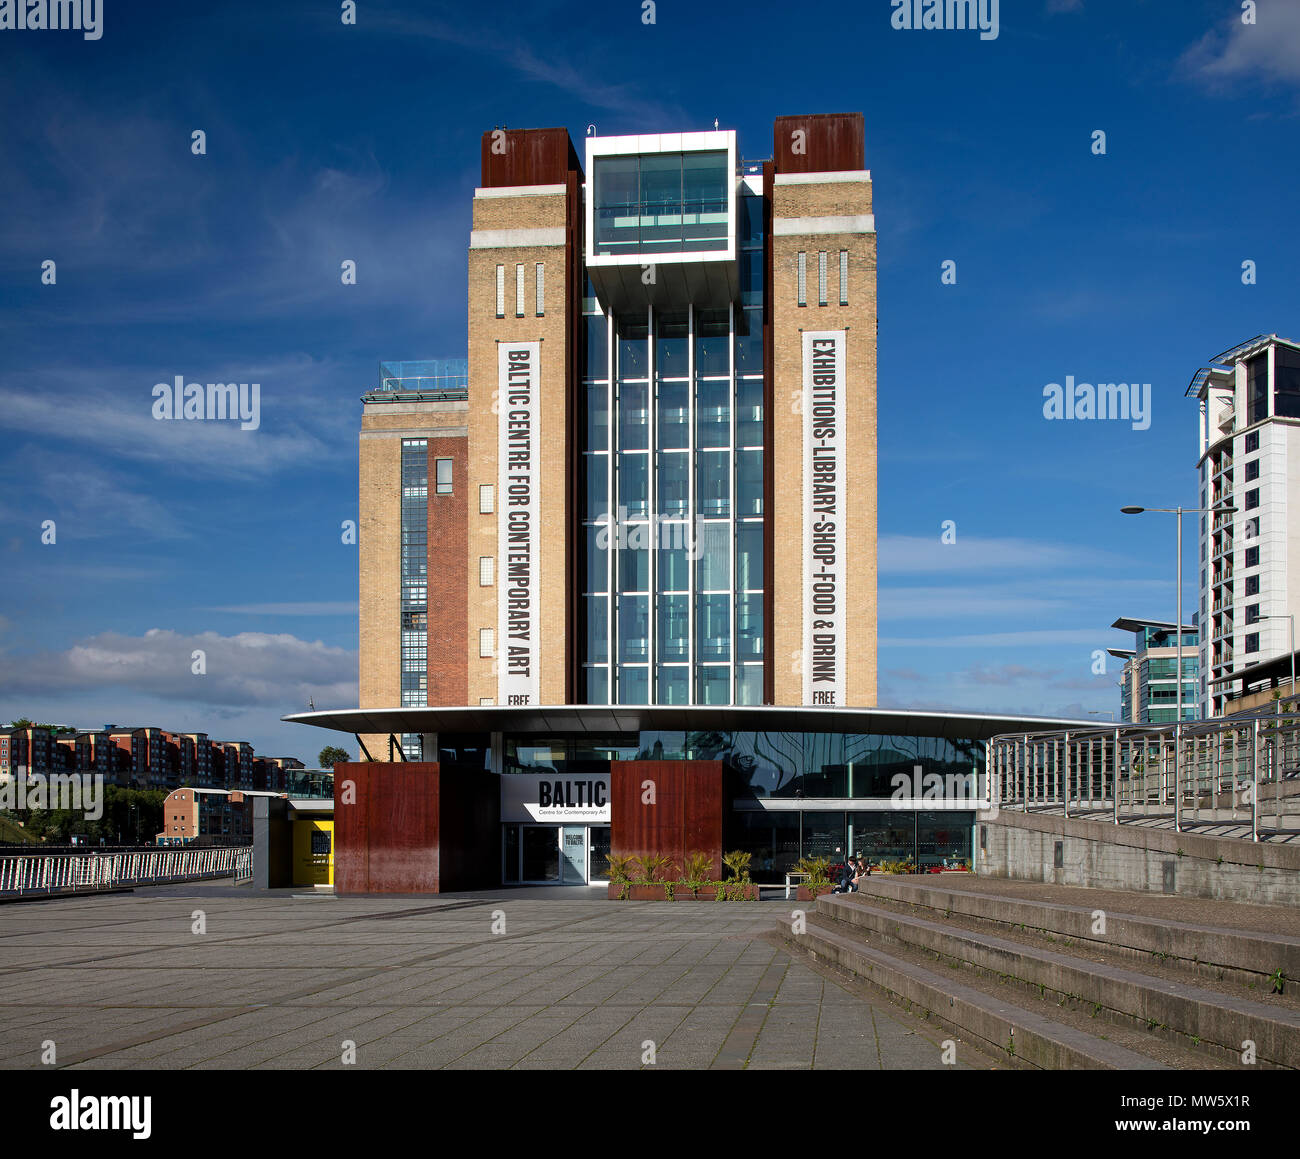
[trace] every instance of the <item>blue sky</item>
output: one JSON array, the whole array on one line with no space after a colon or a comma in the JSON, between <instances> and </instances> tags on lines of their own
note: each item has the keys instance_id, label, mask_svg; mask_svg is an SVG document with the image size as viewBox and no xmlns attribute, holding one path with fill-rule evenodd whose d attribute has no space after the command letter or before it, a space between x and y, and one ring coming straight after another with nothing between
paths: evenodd
<instances>
[{"instance_id":1,"label":"blue sky","mask_svg":"<svg viewBox=\"0 0 1300 1159\"><path fill-rule=\"evenodd\" d=\"M879 238L880 700L884 705L1079 714L1117 708L1117 671L1092 675L1092 651L1132 641L1107 627L1119 615L1173 618L1174 526L1171 515L1120 516L1120 504L1195 505L1196 404L1182 395L1193 372L1215 354L1262 331L1299 338L1300 3L1259 0L1257 25L1243 25L1237 0L1002 0L996 40L971 32L893 30L889 0L798 6L660 1L649 25L638 1L465 6L361 0L356 27L343 25L334 1L196 5L106 0L101 40L55 31L0 31L0 718L27 715L86 726L151 723L253 742L259 752L313 759L331 735L278 722L284 712L356 704L356 555L339 526L356 515L357 397L374 383L379 359L464 355L466 252L481 133L494 127L567 126L578 145L590 122L606 134L734 127L745 159L768 157L775 115L863 111ZM153 421L151 388L174 378L261 383L261 426ZM1044 420L1042 388L1070 374L1080 381L1151 383L1151 424ZM1194 534L1187 520L1185 612L1195 608ZM342 260L358 262L357 285L339 283ZM940 284L943 261L957 262L957 285ZM207 155L191 153L192 130L207 133ZM1258 262L1257 285L1241 284L1245 260ZM944 520L956 522L956 544L939 543ZM192 650L206 652L206 674L191 673ZM56 284L40 283L45 260L56 261ZM43 521L55 521L56 543L41 544Z\"/></svg>"}]
</instances>

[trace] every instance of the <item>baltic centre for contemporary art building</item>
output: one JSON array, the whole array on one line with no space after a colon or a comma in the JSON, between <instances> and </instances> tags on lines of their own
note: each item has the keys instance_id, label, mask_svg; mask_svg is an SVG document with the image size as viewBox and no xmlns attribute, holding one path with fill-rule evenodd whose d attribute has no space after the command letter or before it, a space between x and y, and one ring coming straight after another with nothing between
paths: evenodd
<instances>
[{"instance_id":1,"label":"baltic centre for contemporary art building","mask_svg":"<svg viewBox=\"0 0 1300 1159\"><path fill-rule=\"evenodd\" d=\"M582 159L564 128L485 132L468 254L468 357L382 365L378 386L365 394L360 445L360 708L288 718L355 733L365 761L336 769L336 866L341 890L423 890L507 882L599 880L609 851L721 854L723 847L751 850L757 876L783 871L801 855L854 851L940 863L968 857L985 737L1019 726L1015 720L877 711L877 364L876 233L861 114L778 117L768 159L746 163L732 130L586 138ZM969 795L897 793L895 774L969 777Z\"/></svg>"}]
</instances>

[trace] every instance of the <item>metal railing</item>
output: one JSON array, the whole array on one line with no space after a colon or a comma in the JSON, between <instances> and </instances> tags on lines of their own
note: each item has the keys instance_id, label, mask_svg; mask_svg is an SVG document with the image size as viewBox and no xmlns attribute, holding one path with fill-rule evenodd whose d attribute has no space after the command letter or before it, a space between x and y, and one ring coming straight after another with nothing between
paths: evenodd
<instances>
[{"instance_id":1,"label":"metal railing","mask_svg":"<svg viewBox=\"0 0 1300 1159\"><path fill-rule=\"evenodd\" d=\"M1283 782L1300 776L1300 712L1273 710L1210 720L1154 725L1127 724L999 735L986 742L992 800L1002 808L1061 810L1064 816L1108 811L1116 825L1124 818L1172 815L1174 828L1216 822L1250 823L1251 840L1259 841L1264 810L1260 786L1272 786L1274 829L1283 831ZM1292 829L1300 825L1300 819L1292 814Z\"/></svg>"},{"instance_id":2,"label":"metal railing","mask_svg":"<svg viewBox=\"0 0 1300 1159\"><path fill-rule=\"evenodd\" d=\"M251 847L194 850L164 850L152 852L31 855L0 857L0 895L93 891L119 887L231 877L237 885L252 879L253 852Z\"/></svg>"}]
</instances>

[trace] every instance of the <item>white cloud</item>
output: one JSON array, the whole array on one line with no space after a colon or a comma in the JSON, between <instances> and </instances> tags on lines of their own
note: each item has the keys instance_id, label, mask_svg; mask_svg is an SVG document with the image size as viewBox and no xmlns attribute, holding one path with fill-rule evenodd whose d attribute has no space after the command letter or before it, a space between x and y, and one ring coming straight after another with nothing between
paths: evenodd
<instances>
[{"instance_id":1,"label":"white cloud","mask_svg":"<svg viewBox=\"0 0 1300 1159\"><path fill-rule=\"evenodd\" d=\"M270 719L306 706L310 698L321 704L356 704L356 652L288 635L247 632L225 637L215 632L188 634L154 628L137 637L108 631L85 639L64 650L25 654L9 653L0 671L0 693L10 700L66 695L80 716L79 700L82 693L125 688L169 701L198 705L258 708ZM192 672L194 651L203 651L205 674Z\"/></svg>"},{"instance_id":2,"label":"white cloud","mask_svg":"<svg viewBox=\"0 0 1300 1159\"><path fill-rule=\"evenodd\" d=\"M1293 0L1259 0L1256 25L1243 24L1238 11L1222 26L1209 32L1182 57L1182 66L1204 80L1217 83L1246 78L1300 83L1300 5Z\"/></svg>"}]
</instances>

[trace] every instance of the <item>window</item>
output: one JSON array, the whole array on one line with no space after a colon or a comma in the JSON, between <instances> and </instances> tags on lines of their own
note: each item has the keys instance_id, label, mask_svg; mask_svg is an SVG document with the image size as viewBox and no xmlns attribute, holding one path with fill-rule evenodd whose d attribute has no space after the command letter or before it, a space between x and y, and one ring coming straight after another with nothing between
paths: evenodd
<instances>
[{"instance_id":1,"label":"window","mask_svg":"<svg viewBox=\"0 0 1300 1159\"><path fill-rule=\"evenodd\" d=\"M1260 619L1259 604L1247 605L1246 612L1246 624L1252 624L1257 623Z\"/></svg>"},{"instance_id":2,"label":"window","mask_svg":"<svg viewBox=\"0 0 1300 1159\"><path fill-rule=\"evenodd\" d=\"M827 288L827 251L820 251L818 257L819 301L819 306L824 306L828 305Z\"/></svg>"},{"instance_id":3,"label":"window","mask_svg":"<svg viewBox=\"0 0 1300 1159\"><path fill-rule=\"evenodd\" d=\"M516 306L515 313L516 317L524 317L524 267L522 263L516 264Z\"/></svg>"},{"instance_id":4,"label":"window","mask_svg":"<svg viewBox=\"0 0 1300 1159\"><path fill-rule=\"evenodd\" d=\"M806 305L806 281L807 271L806 252L799 251L797 261L797 304L802 307Z\"/></svg>"},{"instance_id":5,"label":"window","mask_svg":"<svg viewBox=\"0 0 1300 1159\"><path fill-rule=\"evenodd\" d=\"M494 656L494 630L490 628L481 628L479 634L479 656L485 658Z\"/></svg>"},{"instance_id":6,"label":"window","mask_svg":"<svg viewBox=\"0 0 1300 1159\"><path fill-rule=\"evenodd\" d=\"M494 581L494 558L490 556L479 558L479 580L480 586L492 586Z\"/></svg>"},{"instance_id":7,"label":"window","mask_svg":"<svg viewBox=\"0 0 1300 1159\"><path fill-rule=\"evenodd\" d=\"M1245 578L1245 595L1248 596L1259 594L1260 588L1260 576L1254 575Z\"/></svg>"},{"instance_id":8,"label":"window","mask_svg":"<svg viewBox=\"0 0 1300 1159\"><path fill-rule=\"evenodd\" d=\"M496 317L500 318L504 318L505 287L504 274L505 268L503 264L498 264L496 268Z\"/></svg>"},{"instance_id":9,"label":"window","mask_svg":"<svg viewBox=\"0 0 1300 1159\"><path fill-rule=\"evenodd\" d=\"M1245 453L1250 453L1259 450L1259 432L1255 431L1246 435L1245 440Z\"/></svg>"},{"instance_id":10,"label":"window","mask_svg":"<svg viewBox=\"0 0 1300 1159\"><path fill-rule=\"evenodd\" d=\"M1259 507L1259 489L1251 489L1246 494L1245 508L1248 510Z\"/></svg>"},{"instance_id":11,"label":"window","mask_svg":"<svg viewBox=\"0 0 1300 1159\"><path fill-rule=\"evenodd\" d=\"M495 703L494 698L486 697L480 697L479 702L480 706L493 706Z\"/></svg>"},{"instance_id":12,"label":"window","mask_svg":"<svg viewBox=\"0 0 1300 1159\"><path fill-rule=\"evenodd\" d=\"M453 493L453 460L446 458L436 459L436 494L445 495Z\"/></svg>"},{"instance_id":13,"label":"window","mask_svg":"<svg viewBox=\"0 0 1300 1159\"><path fill-rule=\"evenodd\" d=\"M535 306L536 316L540 317L544 316L544 263L538 262L535 268L535 289L536 299Z\"/></svg>"},{"instance_id":14,"label":"window","mask_svg":"<svg viewBox=\"0 0 1300 1159\"><path fill-rule=\"evenodd\" d=\"M1266 352L1248 360L1246 364L1248 410L1247 420L1248 424L1253 424L1267 418L1269 413L1268 366L1268 356Z\"/></svg>"},{"instance_id":15,"label":"window","mask_svg":"<svg viewBox=\"0 0 1300 1159\"><path fill-rule=\"evenodd\" d=\"M1245 637L1245 644L1244 651L1248 653L1259 652L1259 633L1255 634L1250 634Z\"/></svg>"},{"instance_id":16,"label":"window","mask_svg":"<svg viewBox=\"0 0 1300 1159\"><path fill-rule=\"evenodd\" d=\"M1292 417L1300 417L1300 351L1294 350L1288 347L1276 346L1274 350L1274 413L1279 416Z\"/></svg>"},{"instance_id":17,"label":"window","mask_svg":"<svg viewBox=\"0 0 1300 1159\"><path fill-rule=\"evenodd\" d=\"M493 513L494 509L494 488L492 484L481 484L479 488L479 511L484 514Z\"/></svg>"},{"instance_id":18,"label":"window","mask_svg":"<svg viewBox=\"0 0 1300 1159\"><path fill-rule=\"evenodd\" d=\"M1255 459L1246 464L1245 481L1252 481L1258 479L1259 475L1259 460Z\"/></svg>"},{"instance_id":19,"label":"window","mask_svg":"<svg viewBox=\"0 0 1300 1159\"><path fill-rule=\"evenodd\" d=\"M1247 548L1245 554L1245 561L1244 566L1248 568L1258 566L1259 562L1259 547Z\"/></svg>"}]
</instances>

